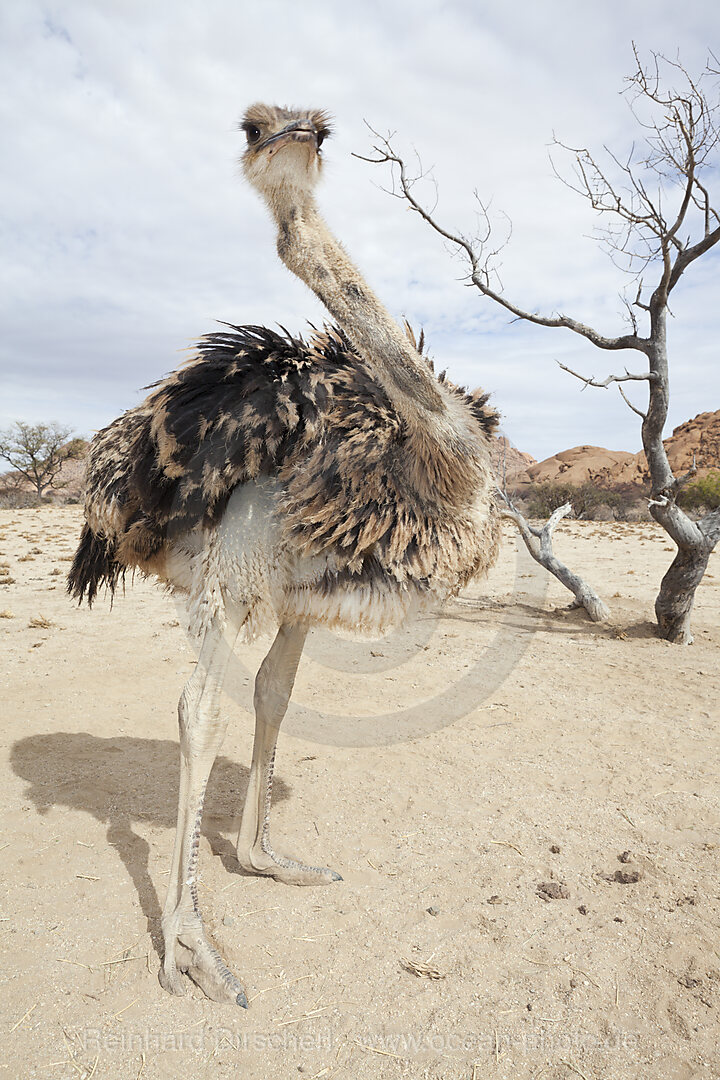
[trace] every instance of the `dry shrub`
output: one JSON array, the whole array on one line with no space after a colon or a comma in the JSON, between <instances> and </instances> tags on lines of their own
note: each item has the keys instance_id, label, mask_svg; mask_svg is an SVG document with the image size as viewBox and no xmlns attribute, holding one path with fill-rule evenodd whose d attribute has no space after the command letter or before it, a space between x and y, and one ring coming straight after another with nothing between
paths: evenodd
<instances>
[{"instance_id":1,"label":"dry shrub","mask_svg":"<svg viewBox=\"0 0 720 1080\"><path fill-rule=\"evenodd\" d=\"M533 484L526 494L529 515L534 518L546 519L559 507L568 501L572 505L574 516L579 519L594 520L599 512L601 520L623 520L631 502L637 500L637 491L631 498L628 493L603 488L589 481L579 485L550 481Z\"/></svg>"}]
</instances>

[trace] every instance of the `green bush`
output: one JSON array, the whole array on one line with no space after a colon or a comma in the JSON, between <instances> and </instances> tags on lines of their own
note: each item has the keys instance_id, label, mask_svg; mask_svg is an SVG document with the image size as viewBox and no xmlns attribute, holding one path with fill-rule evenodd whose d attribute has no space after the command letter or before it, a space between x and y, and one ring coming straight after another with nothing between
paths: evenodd
<instances>
[{"instance_id":1,"label":"green bush","mask_svg":"<svg viewBox=\"0 0 720 1080\"><path fill-rule=\"evenodd\" d=\"M677 499L678 503L685 509L694 509L705 508L712 510L720 507L720 473L711 471L708 475L689 484L682 490Z\"/></svg>"}]
</instances>

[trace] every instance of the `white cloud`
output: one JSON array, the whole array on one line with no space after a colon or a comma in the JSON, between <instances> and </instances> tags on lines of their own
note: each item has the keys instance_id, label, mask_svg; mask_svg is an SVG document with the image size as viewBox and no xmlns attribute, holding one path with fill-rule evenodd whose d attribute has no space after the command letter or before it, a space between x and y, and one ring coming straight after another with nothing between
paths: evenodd
<instances>
[{"instance_id":1,"label":"white cloud","mask_svg":"<svg viewBox=\"0 0 720 1080\"><path fill-rule=\"evenodd\" d=\"M597 246L583 238L593 224L584 205L553 178L546 153L553 132L584 143L626 145L631 134L627 106L617 92L631 64L630 38L698 66L717 39L720 19L712 0L653 4L612 0L599 9L559 0L540 5L524 0L508 6L400 0L345 7L317 2L199 3L73 0L47 5L29 0L4 6L0 65L6 85L0 104L6 166L0 185L4 262L1 273L4 337L0 425L16 418L63 420L88 433L139 399L139 389L177 364L180 350L220 320L301 326L324 317L318 302L276 260L272 227L259 201L238 181L236 118L252 99L323 105L336 114L337 135L329 145L322 203L329 221L391 310L426 326L436 360L455 379L492 388L512 440L538 457L583 441L637 450L638 421L612 392L586 391L558 369L554 358L600 375L615 362L565 332L519 326L459 282L461 267L416 217L380 189L388 174L350 156L371 144L363 120L398 133L399 146L417 150L438 179L442 220L466 232L472 224L474 187L513 219L513 237L502 259L507 293L529 308L564 309L610 333L618 328L617 274ZM720 382L713 348L718 335L717 254L691 270L674 303L672 424L718 404Z\"/></svg>"}]
</instances>

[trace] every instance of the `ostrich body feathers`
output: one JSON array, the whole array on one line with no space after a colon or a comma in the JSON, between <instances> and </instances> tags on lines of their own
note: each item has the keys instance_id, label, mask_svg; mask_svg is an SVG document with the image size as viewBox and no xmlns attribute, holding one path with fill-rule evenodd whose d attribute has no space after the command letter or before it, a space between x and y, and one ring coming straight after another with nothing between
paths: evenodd
<instances>
[{"instance_id":1,"label":"ostrich body feathers","mask_svg":"<svg viewBox=\"0 0 720 1080\"><path fill-rule=\"evenodd\" d=\"M401 620L414 603L451 594L493 563L497 550L497 521L492 505L487 443L499 420L483 393L467 394L440 377L437 384L474 431L469 450L477 480L475 501L457 505L452 502L454 449L433 444L408 446L408 434L373 371L336 328L313 333L310 341L258 327L232 327L201 339L196 357L152 388L148 398L97 434L89 450L85 527L69 580L70 593L91 603L102 584L113 590L127 569L136 568L188 593L196 630L221 613L225 595L251 606L244 633L247 639L279 622L300 619L366 632L382 631Z\"/></svg>"}]
</instances>

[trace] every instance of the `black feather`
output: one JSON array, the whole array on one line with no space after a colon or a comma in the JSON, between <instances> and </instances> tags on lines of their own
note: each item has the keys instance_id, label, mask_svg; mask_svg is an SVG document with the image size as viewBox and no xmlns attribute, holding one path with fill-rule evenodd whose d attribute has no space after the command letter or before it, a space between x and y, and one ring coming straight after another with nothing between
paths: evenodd
<instances>
[{"instance_id":1,"label":"black feather","mask_svg":"<svg viewBox=\"0 0 720 1080\"><path fill-rule=\"evenodd\" d=\"M67 593L81 604L84 598L91 607L93 602L101 585L108 587L113 596L120 576L124 578L125 568L114 559L114 545L105 538L94 534L86 523L82 531L80 540L67 581Z\"/></svg>"}]
</instances>

